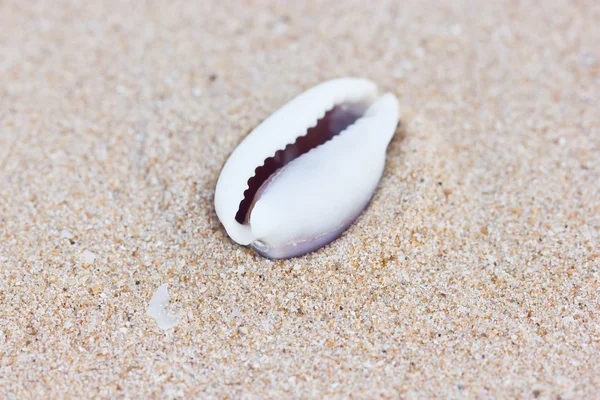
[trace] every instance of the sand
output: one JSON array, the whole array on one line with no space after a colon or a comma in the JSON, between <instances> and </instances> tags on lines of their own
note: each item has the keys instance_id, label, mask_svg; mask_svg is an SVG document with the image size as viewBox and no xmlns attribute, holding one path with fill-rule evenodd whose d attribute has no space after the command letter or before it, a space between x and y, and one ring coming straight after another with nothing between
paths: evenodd
<instances>
[{"instance_id":1,"label":"sand","mask_svg":"<svg viewBox=\"0 0 600 400\"><path fill-rule=\"evenodd\" d=\"M8 0L0 3L0 398L149 398L378 398L591 398L600 396L600 5L597 1L450 2L332 1L297 3L132 1L43 2ZM402 124L388 150L386 170L371 206L341 238L319 251L297 259L270 262L229 240L214 213L213 194L220 169L233 149L254 126L300 92L322 81L339 76L365 76L399 96ZM154 292L167 283L172 307L179 317L177 327L163 331L146 311Z\"/></svg>"}]
</instances>

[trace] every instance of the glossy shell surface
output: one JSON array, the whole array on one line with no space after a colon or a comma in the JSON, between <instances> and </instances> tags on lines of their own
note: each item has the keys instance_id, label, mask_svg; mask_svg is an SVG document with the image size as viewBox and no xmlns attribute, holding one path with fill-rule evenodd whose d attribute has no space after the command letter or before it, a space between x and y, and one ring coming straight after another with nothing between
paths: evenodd
<instances>
[{"instance_id":1,"label":"glossy shell surface","mask_svg":"<svg viewBox=\"0 0 600 400\"><path fill-rule=\"evenodd\" d=\"M390 93L379 95L376 85L369 80L357 78L342 78L325 82L301 94L266 119L249 134L232 153L222 170L215 190L215 210L229 236L239 244L250 246L267 258L286 258L299 256L322 247L336 238L357 218L370 201L383 172L387 147L395 132L399 119L398 103L396 97ZM308 144L308 137L328 136Z\"/></svg>"}]
</instances>

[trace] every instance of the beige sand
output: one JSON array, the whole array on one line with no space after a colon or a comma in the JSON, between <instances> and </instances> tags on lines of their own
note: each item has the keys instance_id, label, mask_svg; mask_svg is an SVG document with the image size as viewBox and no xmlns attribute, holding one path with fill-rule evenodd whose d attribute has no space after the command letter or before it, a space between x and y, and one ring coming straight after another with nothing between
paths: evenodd
<instances>
[{"instance_id":1,"label":"beige sand","mask_svg":"<svg viewBox=\"0 0 600 400\"><path fill-rule=\"evenodd\" d=\"M571 2L404 2L326 1L302 5L261 3L139 1L46 2L10 1L0 2L0 397L192 397L453 397L590 398L600 396L600 3L594 0ZM272 263L229 241L214 214L212 199L220 167L247 132L290 98L325 79L347 75L367 76L400 98L403 125L389 148L386 170L373 204L344 236L320 251L298 259ZM182 321L165 334L145 311L154 291L165 282Z\"/></svg>"}]
</instances>

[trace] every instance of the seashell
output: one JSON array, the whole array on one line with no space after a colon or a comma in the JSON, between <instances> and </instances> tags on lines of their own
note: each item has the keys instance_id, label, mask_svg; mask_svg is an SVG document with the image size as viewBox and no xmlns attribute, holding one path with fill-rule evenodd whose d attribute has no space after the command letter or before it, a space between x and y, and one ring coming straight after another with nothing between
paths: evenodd
<instances>
[{"instance_id":1,"label":"seashell","mask_svg":"<svg viewBox=\"0 0 600 400\"><path fill-rule=\"evenodd\" d=\"M341 78L325 82L301 94L258 125L235 149L222 169L215 191L215 207L217 215L230 237L239 244L252 247L260 254L269 258L287 258L299 256L320 248L338 237L360 214L370 201L383 172L387 147L395 132L399 119L399 106L396 97L389 93L380 96L374 83L366 79L352 78Z\"/></svg>"}]
</instances>

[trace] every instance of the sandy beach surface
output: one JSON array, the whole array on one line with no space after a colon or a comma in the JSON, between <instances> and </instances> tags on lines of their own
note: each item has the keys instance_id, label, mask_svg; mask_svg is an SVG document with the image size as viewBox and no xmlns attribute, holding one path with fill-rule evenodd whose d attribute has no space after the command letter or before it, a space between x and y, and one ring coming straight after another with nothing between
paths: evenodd
<instances>
[{"instance_id":1,"label":"sandy beach surface","mask_svg":"<svg viewBox=\"0 0 600 400\"><path fill-rule=\"evenodd\" d=\"M47 1L0 1L0 398L377 398L596 398L600 396L600 5L598 1L342 1L303 2L151 1ZM269 261L230 241L215 215L213 199L216 180L227 157L254 126L299 93L325 80L343 76L366 76L400 99L402 124L388 149L386 169L372 204L341 238L315 253L293 260ZM153 294L167 283L176 326L164 331L146 311Z\"/></svg>"}]
</instances>

